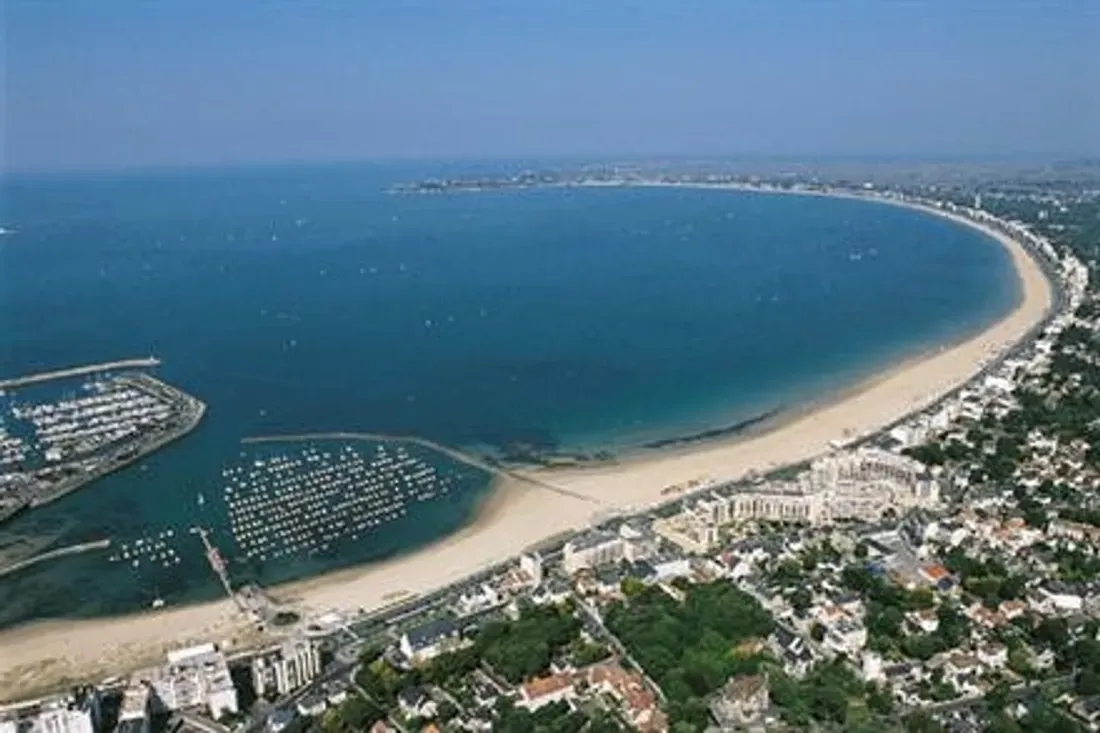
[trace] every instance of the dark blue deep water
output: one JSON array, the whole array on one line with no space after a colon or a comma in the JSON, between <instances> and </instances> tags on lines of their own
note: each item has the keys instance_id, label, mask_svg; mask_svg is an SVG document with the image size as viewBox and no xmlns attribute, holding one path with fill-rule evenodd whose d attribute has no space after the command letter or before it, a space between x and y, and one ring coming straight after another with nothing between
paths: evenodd
<instances>
[{"instance_id":1,"label":"dark blue deep water","mask_svg":"<svg viewBox=\"0 0 1100 733\"><path fill-rule=\"evenodd\" d=\"M210 410L194 434L137 465L0 527L0 552L12 556L110 535L119 543L198 521L213 525L223 466L252 458L241 437L277 432L358 431L417 435L483 452L507 453L519 445L550 452L619 448L722 426L825 395L918 350L974 332L1013 307L1019 293L1008 255L993 240L944 220L900 208L852 200L677 189L528 190L427 196L386 194L387 186L438 170L350 167L170 172L10 180L4 186L0 224L17 232L0 238L0 374L11 375L82 363L154 354L165 362L156 374L203 399ZM39 617L105 614L141 608L158 594L173 602L211 597L218 592L195 538L177 539L184 561L170 571L144 575L95 553L45 564L0 580L0 626ZM488 478L428 455L443 472L453 472L458 489L415 518L333 555L236 568L242 578L282 581L408 549L461 526L483 494Z\"/></svg>"}]
</instances>

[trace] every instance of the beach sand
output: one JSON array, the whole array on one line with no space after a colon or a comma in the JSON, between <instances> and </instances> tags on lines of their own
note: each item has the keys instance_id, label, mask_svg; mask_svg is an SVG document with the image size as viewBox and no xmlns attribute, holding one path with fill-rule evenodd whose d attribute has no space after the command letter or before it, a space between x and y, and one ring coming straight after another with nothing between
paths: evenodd
<instances>
[{"instance_id":1,"label":"beach sand","mask_svg":"<svg viewBox=\"0 0 1100 733\"><path fill-rule=\"evenodd\" d=\"M829 441L850 439L876 431L925 406L964 383L990 361L1015 344L1043 319L1053 302L1053 289L1039 266L1021 245L991 230L983 229L1009 250L1019 278L1021 297L1013 311L983 332L958 344L907 362L849 390L832 401L780 422L770 431L751 437L735 437L630 457L611 464L577 468L530 470L531 477L581 495L587 500L514 479L501 479L468 527L422 550L390 561L342 571L271 589L272 595L307 611L377 609L392 601L396 594L424 593L497 563L544 539L588 523L611 510L641 508L667 499L664 488L701 479L731 479L808 459L829 451ZM0 633L0 701L16 699L75 681L100 679L162 661L164 650L201 640L219 641L233 648L257 641L243 620L234 617L229 600L108 619L36 623ZM926 210L972 227L973 223L937 210Z\"/></svg>"}]
</instances>

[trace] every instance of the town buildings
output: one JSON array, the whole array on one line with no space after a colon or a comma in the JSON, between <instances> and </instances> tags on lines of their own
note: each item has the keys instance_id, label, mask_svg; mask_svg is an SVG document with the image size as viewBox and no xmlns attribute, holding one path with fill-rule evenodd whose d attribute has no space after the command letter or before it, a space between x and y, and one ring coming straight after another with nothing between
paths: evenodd
<instances>
[{"instance_id":1,"label":"town buildings","mask_svg":"<svg viewBox=\"0 0 1100 733\"><path fill-rule=\"evenodd\" d=\"M213 718L217 719L228 713L239 713L237 694L225 657L211 642L193 647L171 651L167 655L168 664L164 667L151 670L145 679L152 685L152 704L155 709L175 710L199 707L206 709Z\"/></svg>"},{"instance_id":2,"label":"town buildings","mask_svg":"<svg viewBox=\"0 0 1100 733\"><path fill-rule=\"evenodd\" d=\"M303 638L294 638L284 642L278 647L261 652L253 659L251 667L254 689L257 695L277 694L282 695L293 691L311 682L320 672L320 657L312 642Z\"/></svg>"}]
</instances>

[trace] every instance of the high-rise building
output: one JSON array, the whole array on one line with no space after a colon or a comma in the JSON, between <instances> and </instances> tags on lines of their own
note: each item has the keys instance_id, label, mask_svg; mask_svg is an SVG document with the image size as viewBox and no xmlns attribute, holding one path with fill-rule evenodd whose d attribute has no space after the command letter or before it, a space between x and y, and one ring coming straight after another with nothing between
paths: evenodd
<instances>
[{"instance_id":1,"label":"high-rise building","mask_svg":"<svg viewBox=\"0 0 1100 733\"><path fill-rule=\"evenodd\" d=\"M195 707L205 707L215 719L227 713L239 712L236 689L232 681L225 657L212 643L192 647L168 652L168 666L155 671L150 680L155 703L168 710Z\"/></svg>"},{"instance_id":2,"label":"high-rise building","mask_svg":"<svg viewBox=\"0 0 1100 733\"><path fill-rule=\"evenodd\" d=\"M278 647L265 651L254 658L252 664L252 673L254 689L259 696L272 692L281 695L291 692L304 686L316 678L320 671L320 657L315 647L307 638L289 639Z\"/></svg>"},{"instance_id":3,"label":"high-rise building","mask_svg":"<svg viewBox=\"0 0 1100 733\"><path fill-rule=\"evenodd\" d=\"M151 721L150 698L150 686L142 681L128 686L123 694L118 721L115 733L150 733Z\"/></svg>"}]
</instances>

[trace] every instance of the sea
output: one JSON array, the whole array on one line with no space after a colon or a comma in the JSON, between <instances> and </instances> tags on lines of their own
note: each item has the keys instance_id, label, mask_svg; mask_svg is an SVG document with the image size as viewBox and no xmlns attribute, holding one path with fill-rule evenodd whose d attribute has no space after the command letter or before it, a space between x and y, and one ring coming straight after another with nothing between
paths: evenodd
<instances>
[{"instance_id":1,"label":"sea","mask_svg":"<svg viewBox=\"0 0 1100 733\"><path fill-rule=\"evenodd\" d=\"M420 163L303 165L9 176L0 203L1 376L12 376L73 365L153 355L164 363L152 373L204 401L209 409L197 431L136 464L0 526L0 574L5 565L50 550L109 537L112 547L49 560L0 577L0 628L45 618L93 617L216 598L222 591L194 527L205 527L227 563L232 582L271 585L411 551L460 528L476 513L491 476L422 446L383 440L329 440L257 445L241 441L253 436L337 432L415 436L487 457L616 454L731 426L823 399L897 362L980 330L1011 310L1021 295L1008 253L991 239L969 228L917 211L859 200L681 188L556 188L422 194L391 194L392 185L431 176L514 172L518 167ZM229 521L229 475L259 472L274 459L353 449L367 456L401 446L449 487L430 501L409 504L405 514L320 550L299 548L262 559L246 554ZM79 381L50 388L71 395L83 389Z\"/></svg>"}]
</instances>

